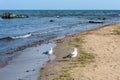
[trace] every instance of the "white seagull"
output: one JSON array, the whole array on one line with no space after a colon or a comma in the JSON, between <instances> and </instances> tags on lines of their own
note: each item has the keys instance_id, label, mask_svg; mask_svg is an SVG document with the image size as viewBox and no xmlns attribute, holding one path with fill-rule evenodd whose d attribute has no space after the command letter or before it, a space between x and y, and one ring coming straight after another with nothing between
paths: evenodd
<instances>
[{"instance_id":1,"label":"white seagull","mask_svg":"<svg viewBox=\"0 0 120 80\"><path fill-rule=\"evenodd\" d=\"M62 58L72 58L76 57L78 52L77 53L77 48L75 48L73 49L75 50L66 56Z\"/></svg>"},{"instance_id":2,"label":"white seagull","mask_svg":"<svg viewBox=\"0 0 120 80\"><path fill-rule=\"evenodd\" d=\"M50 56L53 54L53 48L50 48L50 50L42 53L48 55L48 59L51 60Z\"/></svg>"}]
</instances>

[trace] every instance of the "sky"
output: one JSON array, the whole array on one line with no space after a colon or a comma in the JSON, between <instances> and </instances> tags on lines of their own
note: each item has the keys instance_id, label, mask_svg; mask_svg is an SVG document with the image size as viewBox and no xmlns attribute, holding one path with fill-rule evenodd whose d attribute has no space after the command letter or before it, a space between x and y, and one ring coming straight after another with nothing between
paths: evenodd
<instances>
[{"instance_id":1,"label":"sky","mask_svg":"<svg viewBox=\"0 0 120 80\"><path fill-rule=\"evenodd\" d=\"M120 0L0 0L0 10L120 10Z\"/></svg>"}]
</instances>

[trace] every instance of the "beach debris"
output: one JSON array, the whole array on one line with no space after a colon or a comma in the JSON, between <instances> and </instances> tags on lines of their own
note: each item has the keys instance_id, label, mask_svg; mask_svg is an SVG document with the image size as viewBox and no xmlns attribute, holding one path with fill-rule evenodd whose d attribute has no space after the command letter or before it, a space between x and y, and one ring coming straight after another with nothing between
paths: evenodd
<instances>
[{"instance_id":1,"label":"beach debris","mask_svg":"<svg viewBox=\"0 0 120 80\"><path fill-rule=\"evenodd\" d=\"M20 18L28 18L30 16L24 15L18 15L11 13L3 13L1 16L2 19L7 19Z\"/></svg>"},{"instance_id":2,"label":"beach debris","mask_svg":"<svg viewBox=\"0 0 120 80\"><path fill-rule=\"evenodd\" d=\"M43 67L40 69L43 70L45 68Z\"/></svg>"},{"instance_id":3,"label":"beach debris","mask_svg":"<svg viewBox=\"0 0 120 80\"><path fill-rule=\"evenodd\" d=\"M59 39L55 41L58 43L63 43L62 39Z\"/></svg>"},{"instance_id":4,"label":"beach debris","mask_svg":"<svg viewBox=\"0 0 120 80\"><path fill-rule=\"evenodd\" d=\"M50 48L50 50L42 53L48 55L49 62L51 60L51 56L53 53L53 48Z\"/></svg>"},{"instance_id":5,"label":"beach debris","mask_svg":"<svg viewBox=\"0 0 120 80\"><path fill-rule=\"evenodd\" d=\"M102 20L93 20L89 21L89 23L104 23L104 21Z\"/></svg>"},{"instance_id":6,"label":"beach debris","mask_svg":"<svg viewBox=\"0 0 120 80\"><path fill-rule=\"evenodd\" d=\"M26 70L26 72L31 72L28 70Z\"/></svg>"},{"instance_id":7,"label":"beach debris","mask_svg":"<svg viewBox=\"0 0 120 80\"><path fill-rule=\"evenodd\" d=\"M77 48L75 48L73 49L75 50L66 56L62 58L71 58L69 59L76 57L78 53L77 50Z\"/></svg>"},{"instance_id":8,"label":"beach debris","mask_svg":"<svg viewBox=\"0 0 120 80\"><path fill-rule=\"evenodd\" d=\"M49 20L49 22L54 22L54 20Z\"/></svg>"}]
</instances>

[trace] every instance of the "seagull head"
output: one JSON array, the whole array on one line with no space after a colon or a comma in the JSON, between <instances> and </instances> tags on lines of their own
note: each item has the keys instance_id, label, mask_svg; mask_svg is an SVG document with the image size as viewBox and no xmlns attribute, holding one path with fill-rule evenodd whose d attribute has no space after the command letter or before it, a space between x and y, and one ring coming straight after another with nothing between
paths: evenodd
<instances>
[{"instance_id":1,"label":"seagull head","mask_svg":"<svg viewBox=\"0 0 120 80\"><path fill-rule=\"evenodd\" d=\"M54 48L49 48L52 50Z\"/></svg>"},{"instance_id":2,"label":"seagull head","mask_svg":"<svg viewBox=\"0 0 120 80\"><path fill-rule=\"evenodd\" d=\"M74 48L74 51L77 51L77 48Z\"/></svg>"}]
</instances>

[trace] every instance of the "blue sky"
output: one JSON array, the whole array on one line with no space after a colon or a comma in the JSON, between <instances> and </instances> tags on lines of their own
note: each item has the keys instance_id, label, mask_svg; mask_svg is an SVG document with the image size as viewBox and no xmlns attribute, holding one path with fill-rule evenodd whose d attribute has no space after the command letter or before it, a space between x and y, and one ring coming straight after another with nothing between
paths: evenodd
<instances>
[{"instance_id":1,"label":"blue sky","mask_svg":"<svg viewBox=\"0 0 120 80\"><path fill-rule=\"evenodd\" d=\"M40 9L45 10L67 10L65 9L70 10L93 10L100 9L105 10L103 9L112 10L110 9L115 10L120 10L120 0L0 0L0 9L4 10L5 9L12 9L10 10L15 9L13 10L17 9L21 9L19 10L24 9L35 9L42 10Z\"/></svg>"}]
</instances>

